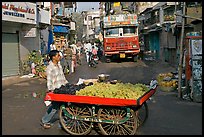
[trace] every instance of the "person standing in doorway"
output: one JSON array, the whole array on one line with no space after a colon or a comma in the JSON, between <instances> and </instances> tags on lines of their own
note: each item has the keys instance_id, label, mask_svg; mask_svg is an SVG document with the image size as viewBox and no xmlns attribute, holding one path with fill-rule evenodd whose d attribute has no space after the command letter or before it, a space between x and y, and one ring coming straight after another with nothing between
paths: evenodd
<instances>
[{"instance_id":1,"label":"person standing in doorway","mask_svg":"<svg viewBox=\"0 0 204 137\"><path fill-rule=\"evenodd\" d=\"M62 67L60 63L60 59L61 57L58 50L52 50L51 52L50 50L49 56L51 60L48 65L46 70L47 80L47 86L48 92L52 92L56 89L61 87L62 85L66 85L68 82L65 77L63 72ZM47 111L43 117L42 117L41 121L41 125L46 129L47 129L54 125L53 124L55 121L59 119L58 117L59 103L54 101L50 102L48 100L46 103L48 102L48 107Z\"/></svg>"}]
</instances>

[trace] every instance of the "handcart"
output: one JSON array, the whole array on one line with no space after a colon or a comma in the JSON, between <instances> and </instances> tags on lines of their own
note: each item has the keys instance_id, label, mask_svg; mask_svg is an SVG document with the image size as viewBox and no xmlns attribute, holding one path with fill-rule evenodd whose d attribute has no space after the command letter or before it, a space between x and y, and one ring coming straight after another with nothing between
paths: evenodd
<instances>
[{"instance_id":1,"label":"handcart","mask_svg":"<svg viewBox=\"0 0 204 137\"><path fill-rule=\"evenodd\" d=\"M148 109L146 101L155 93L157 88L157 84L153 84L155 85L150 86L150 91L146 92L140 97L136 100L130 99L106 98L93 96L84 96L64 94L58 94L50 92L46 94L45 100L52 101L56 101L61 103L59 114L59 119L61 124L65 131L72 135L85 135L89 134L94 126L97 125L99 129L101 134L106 135L134 135L139 127L146 119L148 115Z\"/></svg>"}]
</instances>

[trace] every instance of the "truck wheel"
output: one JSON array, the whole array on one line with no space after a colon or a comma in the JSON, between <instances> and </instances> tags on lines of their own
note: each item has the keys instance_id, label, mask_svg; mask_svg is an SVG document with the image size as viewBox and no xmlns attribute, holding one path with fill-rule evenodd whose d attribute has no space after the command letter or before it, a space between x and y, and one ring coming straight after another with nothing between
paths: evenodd
<instances>
[{"instance_id":1,"label":"truck wheel","mask_svg":"<svg viewBox=\"0 0 204 137\"><path fill-rule=\"evenodd\" d=\"M105 59L107 63L110 63L111 62L111 58L107 57Z\"/></svg>"}]
</instances>

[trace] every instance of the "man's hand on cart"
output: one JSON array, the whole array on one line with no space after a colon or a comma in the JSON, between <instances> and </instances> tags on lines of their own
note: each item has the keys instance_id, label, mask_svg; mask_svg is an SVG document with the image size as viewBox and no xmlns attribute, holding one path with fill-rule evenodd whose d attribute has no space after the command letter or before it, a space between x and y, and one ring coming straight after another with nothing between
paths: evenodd
<instances>
[{"instance_id":1,"label":"man's hand on cart","mask_svg":"<svg viewBox=\"0 0 204 137\"><path fill-rule=\"evenodd\" d=\"M47 90L46 93L55 92L52 90Z\"/></svg>"}]
</instances>

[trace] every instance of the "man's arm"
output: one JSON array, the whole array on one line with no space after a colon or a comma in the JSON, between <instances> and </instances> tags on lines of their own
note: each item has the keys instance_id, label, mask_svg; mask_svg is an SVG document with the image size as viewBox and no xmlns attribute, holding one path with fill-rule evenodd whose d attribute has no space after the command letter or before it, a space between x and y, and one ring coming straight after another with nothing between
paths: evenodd
<instances>
[{"instance_id":1,"label":"man's arm","mask_svg":"<svg viewBox=\"0 0 204 137\"><path fill-rule=\"evenodd\" d=\"M54 78L53 78L51 69L48 67L46 71L47 77L47 88L49 91L53 91L54 89L53 85L54 83Z\"/></svg>"}]
</instances>

